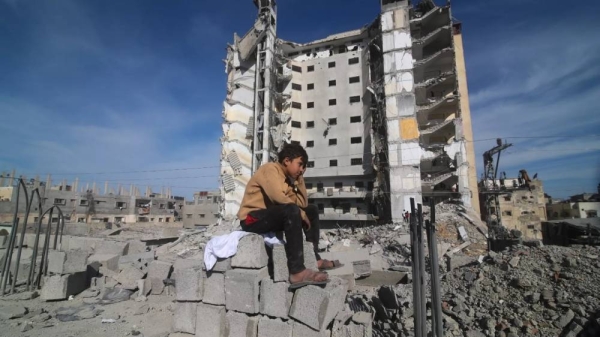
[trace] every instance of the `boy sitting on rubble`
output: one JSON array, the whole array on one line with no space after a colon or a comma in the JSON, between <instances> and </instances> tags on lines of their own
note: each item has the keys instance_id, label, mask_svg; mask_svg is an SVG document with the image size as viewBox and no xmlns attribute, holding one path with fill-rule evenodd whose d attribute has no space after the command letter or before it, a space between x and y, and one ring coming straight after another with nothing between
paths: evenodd
<instances>
[{"instance_id":1,"label":"boy sitting on rubble","mask_svg":"<svg viewBox=\"0 0 600 337\"><path fill-rule=\"evenodd\" d=\"M321 259L318 253L319 233L319 213L316 205L308 205L307 194L303 176L308 160L308 155L302 146L297 144L286 144L278 155L278 163L271 162L262 165L255 173L248 182L238 215L241 222L242 230L259 234L280 231L284 231L286 243L285 247L288 263L290 288L294 289L307 285L322 285L327 283L329 279L327 273L322 271L342 267L338 260L332 261ZM318 265L319 271L308 269L304 267L303 246L303 228L307 241L312 243Z\"/></svg>"}]
</instances>

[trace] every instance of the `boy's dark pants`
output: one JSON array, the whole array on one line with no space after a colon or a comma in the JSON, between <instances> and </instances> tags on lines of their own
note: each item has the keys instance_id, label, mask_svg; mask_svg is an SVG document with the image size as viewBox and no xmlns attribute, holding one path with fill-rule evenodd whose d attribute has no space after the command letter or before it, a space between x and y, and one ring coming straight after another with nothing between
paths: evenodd
<instances>
[{"instance_id":1,"label":"boy's dark pants","mask_svg":"<svg viewBox=\"0 0 600 337\"><path fill-rule=\"evenodd\" d=\"M304 270L303 241L304 241L302 220L299 206L292 204L287 204L283 205L274 205L266 209L253 211L248 214L258 220L250 224L246 225L244 221L241 222L241 226L244 231L260 234L271 232L284 231L286 243L285 247L288 263L288 269L291 274L295 274ZM319 234L319 215L318 208L314 205L308 205L304 210L311 224L310 230L304 230L307 241L312 243L316 258L320 260L318 252Z\"/></svg>"}]
</instances>

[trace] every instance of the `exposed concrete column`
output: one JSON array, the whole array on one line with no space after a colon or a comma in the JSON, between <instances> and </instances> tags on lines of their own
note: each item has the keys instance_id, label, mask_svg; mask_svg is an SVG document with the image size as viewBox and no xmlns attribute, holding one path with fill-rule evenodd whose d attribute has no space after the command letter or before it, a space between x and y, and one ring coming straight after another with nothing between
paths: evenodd
<instances>
[{"instance_id":1,"label":"exposed concrete column","mask_svg":"<svg viewBox=\"0 0 600 337\"><path fill-rule=\"evenodd\" d=\"M480 205L477 181L476 163L473 136L469 99L464 53L462 36L460 28L455 26L454 30L453 39L455 54L455 62L458 84L458 88L460 99L460 117L462 121L462 132L465 142L466 153L467 171L467 179L465 188L469 191L470 197L470 204L477 214L480 214ZM464 176L460 175L459 179Z\"/></svg>"},{"instance_id":2,"label":"exposed concrete column","mask_svg":"<svg viewBox=\"0 0 600 337\"><path fill-rule=\"evenodd\" d=\"M78 192L79 178L77 178L79 177L75 178L75 180L73 184L73 191L77 193Z\"/></svg>"},{"instance_id":3,"label":"exposed concrete column","mask_svg":"<svg viewBox=\"0 0 600 337\"><path fill-rule=\"evenodd\" d=\"M390 167L390 191L392 221L397 222L402 221L402 211L410 209L410 198L415 198L417 203L422 203L421 186L420 161L422 151L419 142L419 131L416 116L416 108L414 90L412 43L409 18L410 8L408 1L403 0L387 4L382 6L381 24L383 45L386 106L387 138L388 146L388 159Z\"/></svg>"}]
</instances>

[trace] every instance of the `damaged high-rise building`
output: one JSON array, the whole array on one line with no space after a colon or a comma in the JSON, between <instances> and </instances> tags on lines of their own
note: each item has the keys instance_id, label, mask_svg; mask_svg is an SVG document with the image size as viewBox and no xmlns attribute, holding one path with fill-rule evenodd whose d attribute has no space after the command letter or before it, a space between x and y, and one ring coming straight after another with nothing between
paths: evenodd
<instances>
[{"instance_id":1,"label":"damaged high-rise building","mask_svg":"<svg viewBox=\"0 0 600 337\"><path fill-rule=\"evenodd\" d=\"M222 216L226 219L234 219L250 176L261 164L276 160L277 151L287 142L300 142L307 150L309 158L306 180L310 202L318 206L324 221L401 221L404 210L408 210L410 197L420 202L455 198L479 212L472 130L460 23L453 21L449 4L439 8L432 0L413 4L407 0L381 0L381 16L361 29L333 35L303 45L279 38L276 33L277 21L275 0L255 0L259 15L253 27L242 37L235 35L225 60L228 79L224 112L221 163Z\"/></svg>"}]
</instances>

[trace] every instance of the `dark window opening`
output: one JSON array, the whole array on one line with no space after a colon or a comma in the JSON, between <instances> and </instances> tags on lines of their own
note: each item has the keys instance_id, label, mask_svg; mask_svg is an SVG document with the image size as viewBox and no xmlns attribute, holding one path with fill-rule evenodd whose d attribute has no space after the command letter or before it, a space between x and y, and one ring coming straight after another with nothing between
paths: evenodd
<instances>
[{"instance_id":1,"label":"dark window opening","mask_svg":"<svg viewBox=\"0 0 600 337\"><path fill-rule=\"evenodd\" d=\"M362 158L352 158L351 161L351 165L362 165Z\"/></svg>"},{"instance_id":2,"label":"dark window opening","mask_svg":"<svg viewBox=\"0 0 600 337\"><path fill-rule=\"evenodd\" d=\"M292 108L297 109L301 109L301 103L299 102L292 102Z\"/></svg>"},{"instance_id":3,"label":"dark window opening","mask_svg":"<svg viewBox=\"0 0 600 337\"><path fill-rule=\"evenodd\" d=\"M330 147L332 145L337 145L337 139L329 139L329 143Z\"/></svg>"},{"instance_id":4,"label":"dark window opening","mask_svg":"<svg viewBox=\"0 0 600 337\"><path fill-rule=\"evenodd\" d=\"M330 80L329 82L329 86L332 87L332 86L336 86L336 80Z\"/></svg>"},{"instance_id":5,"label":"dark window opening","mask_svg":"<svg viewBox=\"0 0 600 337\"><path fill-rule=\"evenodd\" d=\"M297 121L292 121L291 126L294 128L301 128L301 122Z\"/></svg>"},{"instance_id":6,"label":"dark window opening","mask_svg":"<svg viewBox=\"0 0 600 337\"><path fill-rule=\"evenodd\" d=\"M307 90L313 90L314 88L314 83L311 83L307 85Z\"/></svg>"},{"instance_id":7,"label":"dark window opening","mask_svg":"<svg viewBox=\"0 0 600 337\"><path fill-rule=\"evenodd\" d=\"M371 181L369 181L367 186L367 190L369 191L373 191L374 187L374 183Z\"/></svg>"},{"instance_id":8,"label":"dark window opening","mask_svg":"<svg viewBox=\"0 0 600 337\"><path fill-rule=\"evenodd\" d=\"M364 182L360 181L356 181L355 183L355 187L358 188L364 188Z\"/></svg>"},{"instance_id":9,"label":"dark window opening","mask_svg":"<svg viewBox=\"0 0 600 337\"><path fill-rule=\"evenodd\" d=\"M302 73L302 67L294 65L292 67L292 71Z\"/></svg>"},{"instance_id":10,"label":"dark window opening","mask_svg":"<svg viewBox=\"0 0 600 337\"><path fill-rule=\"evenodd\" d=\"M350 119L350 123L360 123L361 121L361 116L351 116Z\"/></svg>"},{"instance_id":11,"label":"dark window opening","mask_svg":"<svg viewBox=\"0 0 600 337\"><path fill-rule=\"evenodd\" d=\"M347 48L344 44L344 46L340 46L338 49L338 53L343 53L347 52Z\"/></svg>"},{"instance_id":12,"label":"dark window opening","mask_svg":"<svg viewBox=\"0 0 600 337\"><path fill-rule=\"evenodd\" d=\"M307 104L307 108L310 108L308 109L314 108L314 102L308 102Z\"/></svg>"},{"instance_id":13,"label":"dark window opening","mask_svg":"<svg viewBox=\"0 0 600 337\"><path fill-rule=\"evenodd\" d=\"M336 63L334 62L329 62L328 65L329 68L334 68L336 65Z\"/></svg>"},{"instance_id":14,"label":"dark window opening","mask_svg":"<svg viewBox=\"0 0 600 337\"><path fill-rule=\"evenodd\" d=\"M349 82L350 84L355 83L359 83L360 81L360 76L354 76L356 77L351 77L349 78Z\"/></svg>"},{"instance_id":15,"label":"dark window opening","mask_svg":"<svg viewBox=\"0 0 600 337\"><path fill-rule=\"evenodd\" d=\"M314 161L308 161L307 166L307 168L314 168Z\"/></svg>"},{"instance_id":16,"label":"dark window opening","mask_svg":"<svg viewBox=\"0 0 600 337\"><path fill-rule=\"evenodd\" d=\"M320 211L324 211L324 204L317 204L318 210Z\"/></svg>"},{"instance_id":17,"label":"dark window opening","mask_svg":"<svg viewBox=\"0 0 600 337\"><path fill-rule=\"evenodd\" d=\"M311 189L313 188L313 184L311 183L307 183L305 184L306 188L307 189Z\"/></svg>"},{"instance_id":18,"label":"dark window opening","mask_svg":"<svg viewBox=\"0 0 600 337\"><path fill-rule=\"evenodd\" d=\"M335 106L337 103L336 99L330 99L329 101L329 105L331 106Z\"/></svg>"},{"instance_id":19,"label":"dark window opening","mask_svg":"<svg viewBox=\"0 0 600 337\"><path fill-rule=\"evenodd\" d=\"M306 123L306 127L309 128L314 128L314 121L307 121Z\"/></svg>"},{"instance_id":20,"label":"dark window opening","mask_svg":"<svg viewBox=\"0 0 600 337\"><path fill-rule=\"evenodd\" d=\"M302 88L301 84L292 83L292 90L296 90L301 91L302 89Z\"/></svg>"},{"instance_id":21,"label":"dark window opening","mask_svg":"<svg viewBox=\"0 0 600 337\"><path fill-rule=\"evenodd\" d=\"M312 141L307 141L306 146L307 148L311 148L314 147L314 141L310 140Z\"/></svg>"},{"instance_id":22,"label":"dark window opening","mask_svg":"<svg viewBox=\"0 0 600 337\"><path fill-rule=\"evenodd\" d=\"M300 141L293 140L292 139L291 144L300 145Z\"/></svg>"},{"instance_id":23,"label":"dark window opening","mask_svg":"<svg viewBox=\"0 0 600 337\"><path fill-rule=\"evenodd\" d=\"M334 167L337 166L337 160L330 160L330 167Z\"/></svg>"},{"instance_id":24,"label":"dark window opening","mask_svg":"<svg viewBox=\"0 0 600 337\"><path fill-rule=\"evenodd\" d=\"M351 140L351 144L358 144L362 143L362 137L352 137Z\"/></svg>"},{"instance_id":25,"label":"dark window opening","mask_svg":"<svg viewBox=\"0 0 600 337\"><path fill-rule=\"evenodd\" d=\"M334 188L339 189L343 188L343 183L341 182L335 182L334 184Z\"/></svg>"},{"instance_id":26,"label":"dark window opening","mask_svg":"<svg viewBox=\"0 0 600 337\"><path fill-rule=\"evenodd\" d=\"M360 63L359 62L359 58L357 57L353 57L355 58L351 58L348 60L348 64L351 65Z\"/></svg>"},{"instance_id":27,"label":"dark window opening","mask_svg":"<svg viewBox=\"0 0 600 337\"><path fill-rule=\"evenodd\" d=\"M359 96L352 96L352 98L351 96L349 100L350 102L351 103L359 103L361 101L361 97Z\"/></svg>"},{"instance_id":28,"label":"dark window opening","mask_svg":"<svg viewBox=\"0 0 600 337\"><path fill-rule=\"evenodd\" d=\"M307 72L313 72L314 70L314 65L309 66L307 68Z\"/></svg>"},{"instance_id":29,"label":"dark window opening","mask_svg":"<svg viewBox=\"0 0 600 337\"><path fill-rule=\"evenodd\" d=\"M329 118L328 124L331 125L337 125L337 118Z\"/></svg>"},{"instance_id":30,"label":"dark window opening","mask_svg":"<svg viewBox=\"0 0 600 337\"><path fill-rule=\"evenodd\" d=\"M317 191L319 192L323 192L324 188L324 187L323 183L317 183Z\"/></svg>"}]
</instances>

